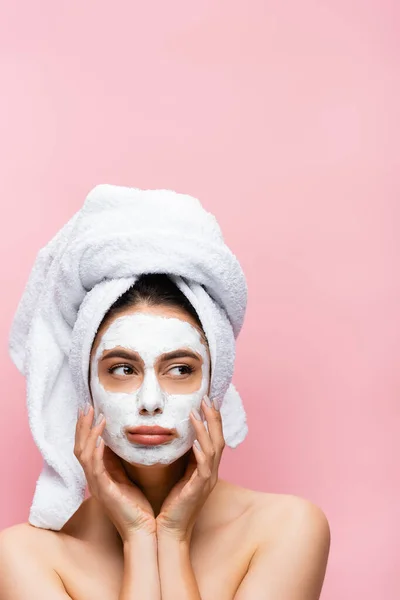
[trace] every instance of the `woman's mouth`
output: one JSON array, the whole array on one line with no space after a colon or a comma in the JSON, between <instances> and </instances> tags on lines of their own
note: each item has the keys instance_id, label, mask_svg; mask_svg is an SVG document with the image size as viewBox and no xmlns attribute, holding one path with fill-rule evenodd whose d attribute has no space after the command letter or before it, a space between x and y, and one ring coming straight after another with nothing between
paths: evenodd
<instances>
[{"instance_id":1,"label":"woman's mouth","mask_svg":"<svg viewBox=\"0 0 400 600\"><path fill-rule=\"evenodd\" d=\"M158 426L140 426L142 427L128 428L125 431L128 440L132 443L151 446L163 444L172 441L175 436L175 430L166 429Z\"/></svg>"}]
</instances>

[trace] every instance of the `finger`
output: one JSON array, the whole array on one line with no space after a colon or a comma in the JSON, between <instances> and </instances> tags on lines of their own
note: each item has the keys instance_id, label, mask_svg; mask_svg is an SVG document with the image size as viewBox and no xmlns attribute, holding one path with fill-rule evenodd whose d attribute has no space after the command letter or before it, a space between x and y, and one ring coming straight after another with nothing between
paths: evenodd
<instances>
[{"instance_id":1,"label":"finger","mask_svg":"<svg viewBox=\"0 0 400 600\"><path fill-rule=\"evenodd\" d=\"M113 452L110 447L109 447L104 444L104 449L102 458L104 466L106 470L114 481L118 483L124 483L128 485L132 483L129 478L120 457Z\"/></svg>"},{"instance_id":2,"label":"finger","mask_svg":"<svg viewBox=\"0 0 400 600\"><path fill-rule=\"evenodd\" d=\"M90 404L88 411L86 415L81 411L80 417L78 419L76 427L75 444L74 451L79 460L79 456L85 447L87 438L90 431L93 419L94 409Z\"/></svg>"},{"instance_id":3,"label":"finger","mask_svg":"<svg viewBox=\"0 0 400 600\"><path fill-rule=\"evenodd\" d=\"M80 438L82 425L83 411L80 407L78 410L78 414L75 431L75 442L76 444L79 438Z\"/></svg>"},{"instance_id":4,"label":"finger","mask_svg":"<svg viewBox=\"0 0 400 600\"><path fill-rule=\"evenodd\" d=\"M223 450L225 446L225 441L223 433L222 420L220 411L215 409L214 405L208 406L203 398L202 407L207 422L208 432L214 448L216 452L216 458L220 461Z\"/></svg>"},{"instance_id":5,"label":"finger","mask_svg":"<svg viewBox=\"0 0 400 600\"><path fill-rule=\"evenodd\" d=\"M203 483L207 481L211 478L212 472L212 468L210 465L206 455L200 447L199 449L195 442L193 445L193 449L197 462L197 468L198 474Z\"/></svg>"},{"instance_id":6,"label":"finger","mask_svg":"<svg viewBox=\"0 0 400 600\"><path fill-rule=\"evenodd\" d=\"M94 422L87 436L84 450L82 451L81 458L84 462L91 463L96 445L97 438L102 435L106 424L106 420L104 416L100 422L98 418L96 422Z\"/></svg>"},{"instance_id":7,"label":"finger","mask_svg":"<svg viewBox=\"0 0 400 600\"><path fill-rule=\"evenodd\" d=\"M101 436L98 436L95 449L93 455L92 471L95 484L97 497L104 503L111 496L119 493L117 483L107 470L105 463L105 452L108 448Z\"/></svg>"},{"instance_id":8,"label":"finger","mask_svg":"<svg viewBox=\"0 0 400 600\"><path fill-rule=\"evenodd\" d=\"M101 436L97 436L95 448L93 452L92 469L92 473L96 484L97 494L102 490L106 490L108 485L108 487L114 485L114 481L113 480L108 473L104 463L104 455L105 445L104 441Z\"/></svg>"},{"instance_id":9,"label":"finger","mask_svg":"<svg viewBox=\"0 0 400 600\"><path fill-rule=\"evenodd\" d=\"M200 444L202 450L212 464L214 460L215 454L215 450L208 432L203 422L198 420L192 411L190 414L191 421L195 429L196 433L196 437Z\"/></svg>"},{"instance_id":10,"label":"finger","mask_svg":"<svg viewBox=\"0 0 400 600\"><path fill-rule=\"evenodd\" d=\"M97 438L103 433L106 422L105 418L98 424L94 423L92 428L88 429L91 412L89 409L87 422L82 425L84 429L85 443L82 439L80 444L84 447L80 451L78 458L84 470L87 481L92 494L98 494L98 487L99 483L94 476L93 471L93 457Z\"/></svg>"},{"instance_id":11,"label":"finger","mask_svg":"<svg viewBox=\"0 0 400 600\"><path fill-rule=\"evenodd\" d=\"M188 462L186 467L185 472L182 478L185 481L191 481L195 472L196 472L197 466L197 460L196 456L192 450L190 453Z\"/></svg>"}]
</instances>

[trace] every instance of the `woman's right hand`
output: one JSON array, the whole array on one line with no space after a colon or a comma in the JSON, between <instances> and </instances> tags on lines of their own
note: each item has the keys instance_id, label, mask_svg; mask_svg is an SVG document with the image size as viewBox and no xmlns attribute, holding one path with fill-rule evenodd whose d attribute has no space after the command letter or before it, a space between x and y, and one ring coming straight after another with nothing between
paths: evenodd
<instances>
[{"instance_id":1,"label":"woman's right hand","mask_svg":"<svg viewBox=\"0 0 400 600\"><path fill-rule=\"evenodd\" d=\"M93 424L94 409L91 405L86 416L80 409L76 427L74 453L84 470L90 492L102 505L115 526L124 542L128 541L138 533L156 534L156 523L153 510L148 500L139 488L128 478L120 458L101 440L98 447L95 442L105 429L106 420L104 416L100 424Z\"/></svg>"}]
</instances>

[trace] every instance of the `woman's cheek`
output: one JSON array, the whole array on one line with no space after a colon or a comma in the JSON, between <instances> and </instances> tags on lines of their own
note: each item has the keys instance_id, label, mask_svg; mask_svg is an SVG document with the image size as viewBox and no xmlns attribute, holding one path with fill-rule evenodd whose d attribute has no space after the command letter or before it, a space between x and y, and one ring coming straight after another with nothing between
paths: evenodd
<instances>
[{"instance_id":1,"label":"woman's cheek","mask_svg":"<svg viewBox=\"0 0 400 600\"><path fill-rule=\"evenodd\" d=\"M108 393L104 391L102 393L93 396L93 400L96 416L100 413L104 414L106 421L106 425L105 432L107 432L111 435L120 437L121 431L124 427L132 425L137 419L136 411L135 410L136 398L130 396Z\"/></svg>"}]
</instances>

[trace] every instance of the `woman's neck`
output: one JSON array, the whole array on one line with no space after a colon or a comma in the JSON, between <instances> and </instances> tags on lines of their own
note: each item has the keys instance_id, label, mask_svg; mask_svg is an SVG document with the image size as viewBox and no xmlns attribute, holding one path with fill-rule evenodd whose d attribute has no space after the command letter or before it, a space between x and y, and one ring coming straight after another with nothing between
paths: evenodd
<instances>
[{"instance_id":1,"label":"woman's neck","mask_svg":"<svg viewBox=\"0 0 400 600\"><path fill-rule=\"evenodd\" d=\"M162 505L171 490L174 486L183 476L187 466L190 452L187 453L172 463L167 465L156 464L151 466L133 465L121 459L125 470L130 480L140 488L152 506L155 517L159 514Z\"/></svg>"}]
</instances>

